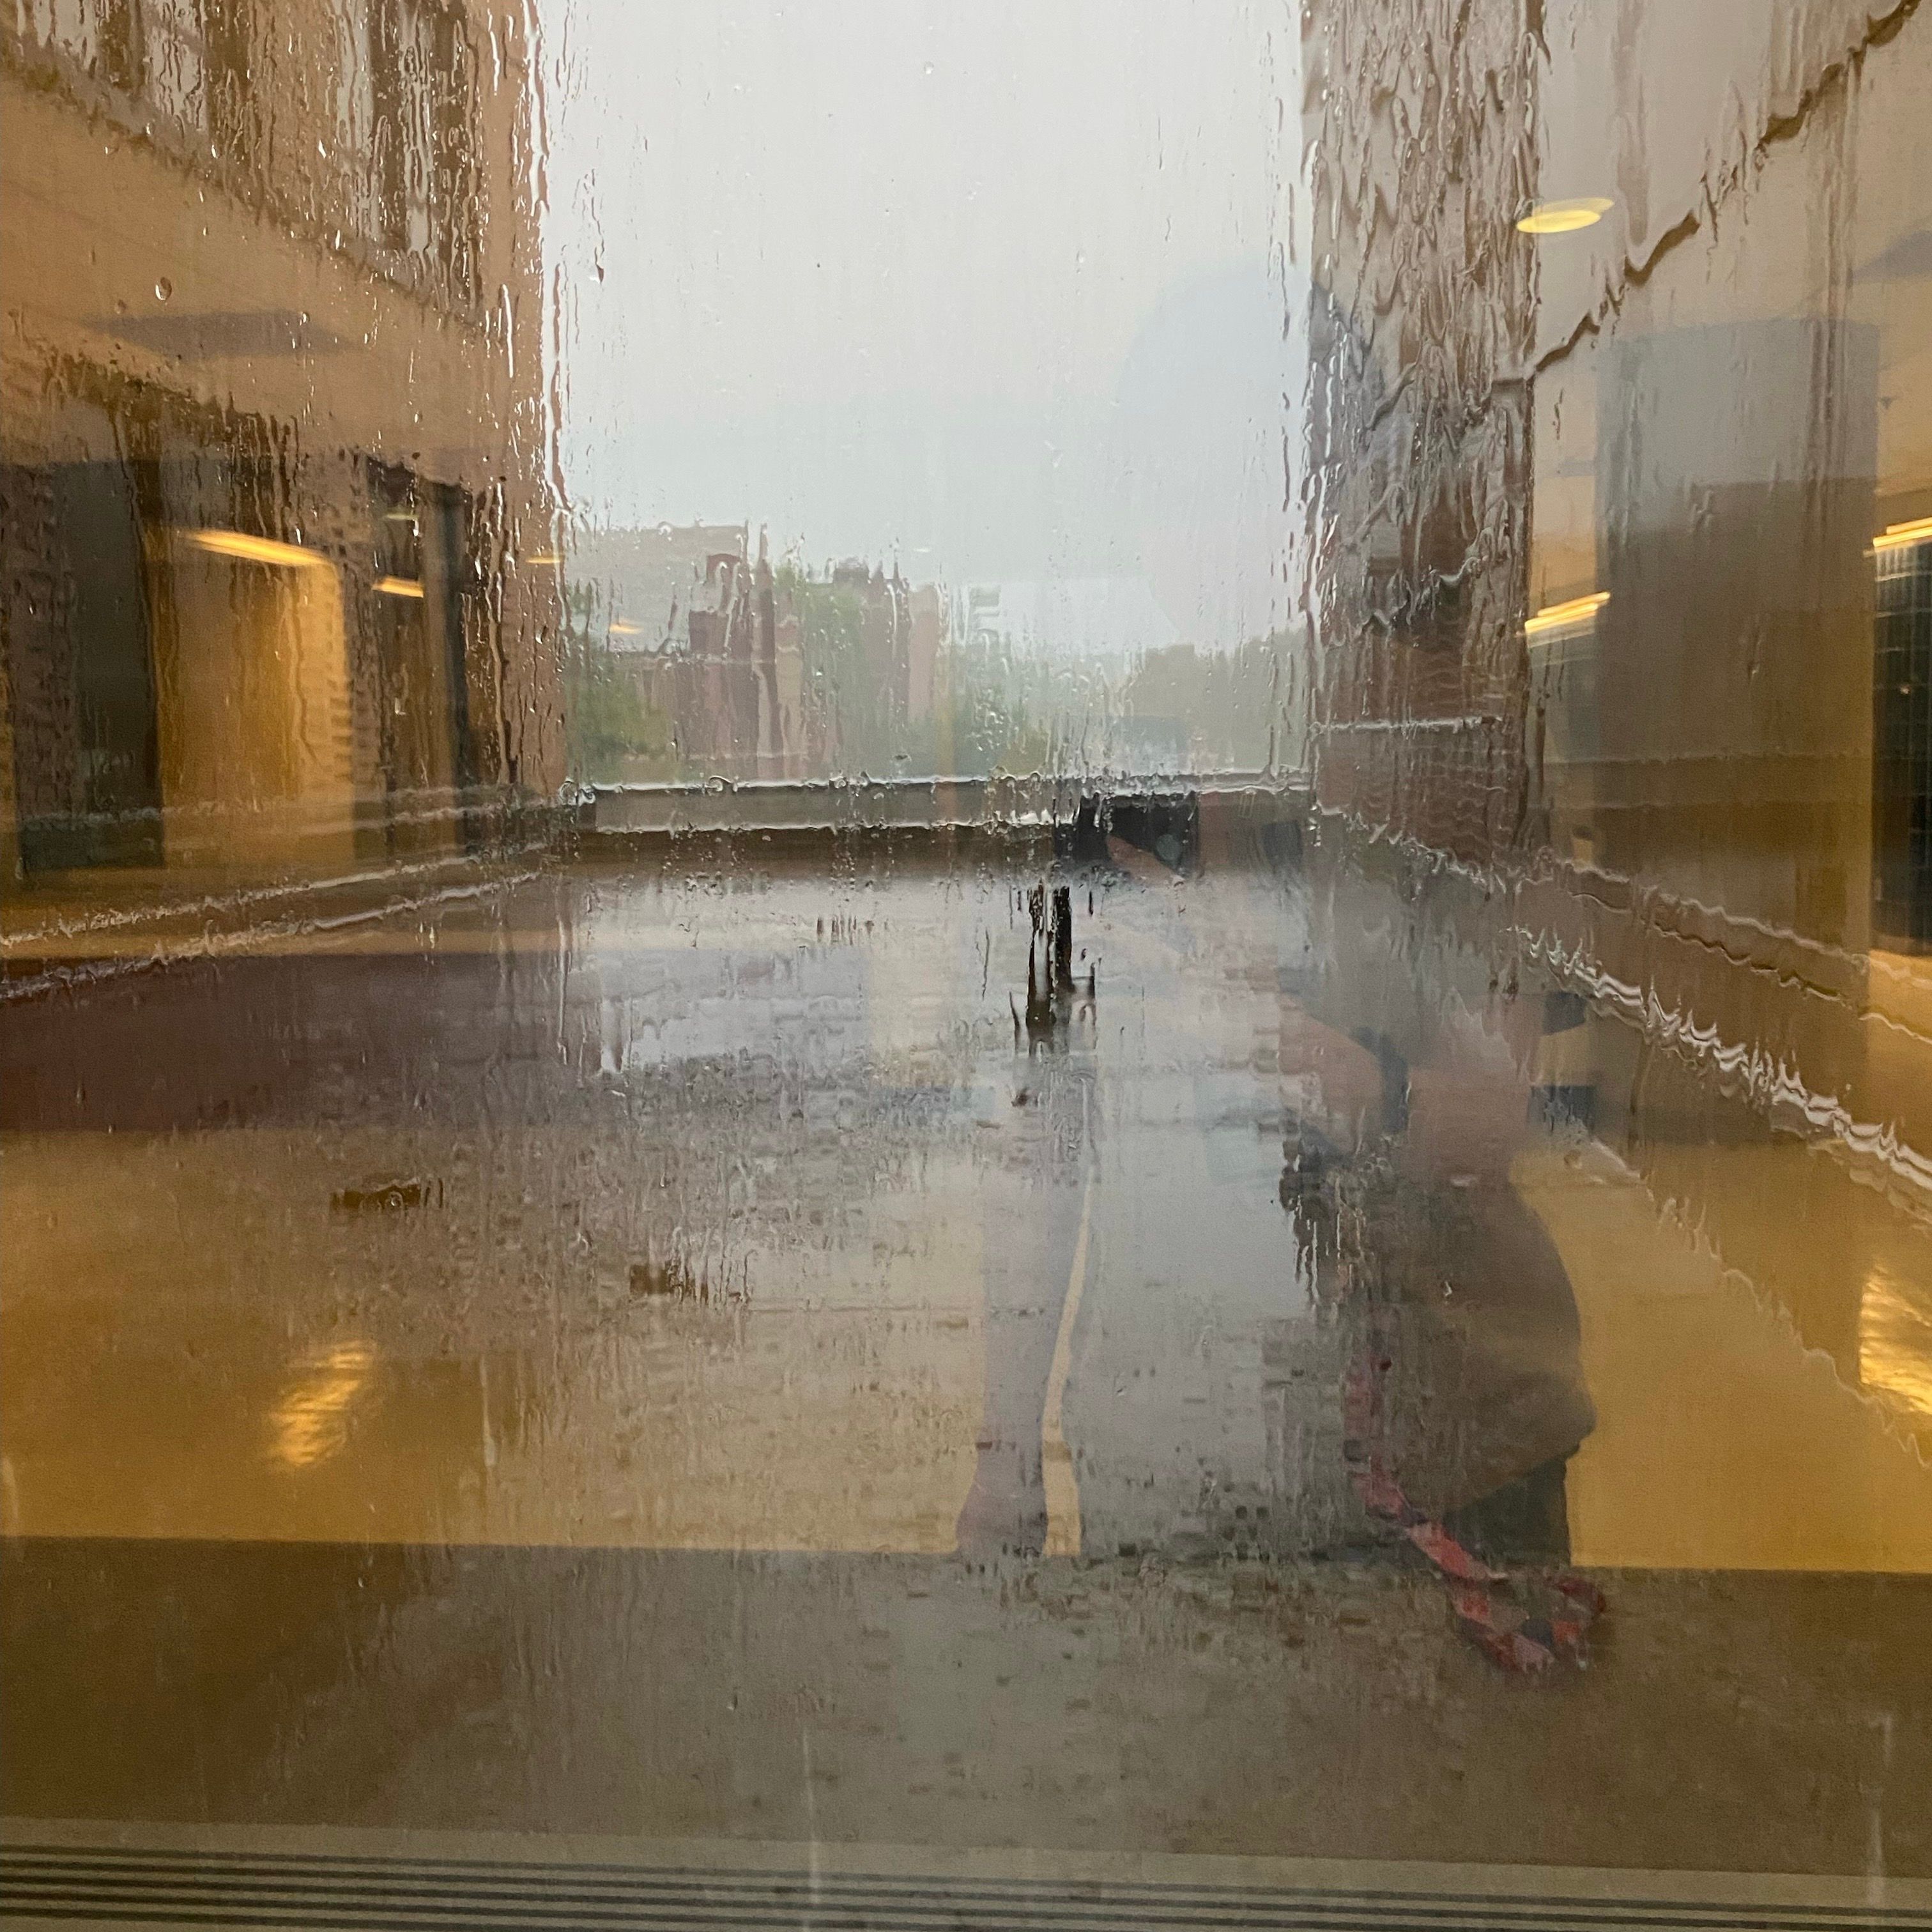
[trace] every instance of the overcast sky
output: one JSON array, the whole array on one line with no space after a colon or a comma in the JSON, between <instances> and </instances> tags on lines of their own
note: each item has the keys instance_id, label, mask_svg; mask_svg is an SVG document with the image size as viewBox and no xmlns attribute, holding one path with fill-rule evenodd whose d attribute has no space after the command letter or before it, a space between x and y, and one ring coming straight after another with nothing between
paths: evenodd
<instances>
[{"instance_id":1,"label":"overcast sky","mask_svg":"<svg viewBox=\"0 0 1932 1932\"><path fill-rule=\"evenodd\" d=\"M1283 392L1297 386L1280 342L1288 180L1298 137L1296 31L1290 6L1160 0L825 0L811 6L549 0L550 254L561 293L566 473L580 518L616 524L748 520L812 563L850 554L902 564L910 576L1028 586L1012 598L1070 645L1127 646L1177 636L1226 644L1267 628L1278 610Z\"/></svg>"}]
</instances>

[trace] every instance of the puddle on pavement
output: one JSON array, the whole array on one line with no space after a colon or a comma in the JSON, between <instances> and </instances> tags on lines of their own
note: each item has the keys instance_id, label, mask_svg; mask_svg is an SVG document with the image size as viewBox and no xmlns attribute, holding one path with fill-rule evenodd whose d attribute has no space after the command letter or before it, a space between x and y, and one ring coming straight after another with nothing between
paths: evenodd
<instances>
[{"instance_id":1,"label":"puddle on pavement","mask_svg":"<svg viewBox=\"0 0 1932 1932\"><path fill-rule=\"evenodd\" d=\"M355 938L102 990L90 1030L59 1008L15 1010L14 1053L57 1030L70 1075L42 1118L17 1088L7 1124L8 1526L15 1534L530 1541L692 1547L1296 1559L1379 1550L1415 1524L1365 1504L1366 1460L1431 1522L1466 1520L1509 1557L1607 1568L1923 1570L1932 1566L1932 1423L1910 1367L1929 1304L1901 1264L1922 1236L1910 1215L1816 1144L1784 1136L1704 1151L1693 1192L1564 1122L1539 1126L1522 1065L1475 1057L1448 1094L1447 1172L1417 1166L1430 1090L1412 1072L1392 1133L1386 1060L1335 1028L1348 1078L1376 1082L1379 1115L1330 1114L1320 1135L1294 1104L1312 957L1308 896L1277 874L1228 872L1153 886L1112 872L1093 888L940 872L859 881L875 934L820 949L822 884L771 878L717 892L608 874L545 886L400 956ZM1769 1193L1801 1204L1802 1304L1726 1265L1724 1218ZM1378 1434L1346 1412L1370 1350L1388 1382ZM1071 961L1104 958L1112 992L1091 1004ZM1391 1010L1357 959L1346 967L1360 1011ZM1030 971L1040 1025L1012 1024ZM238 1048L216 1064L202 1044L225 1028ZM124 1055L117 1006L146 1043Z\"/></svg>"}]
</instances>

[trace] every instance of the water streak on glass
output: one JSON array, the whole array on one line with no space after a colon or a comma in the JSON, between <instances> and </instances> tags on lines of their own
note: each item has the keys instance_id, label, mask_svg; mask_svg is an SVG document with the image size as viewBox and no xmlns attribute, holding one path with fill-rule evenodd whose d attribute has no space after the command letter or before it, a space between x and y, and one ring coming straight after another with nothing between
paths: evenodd
<instances>
[{"instance_id":1,"label":"water streak on glass","mask_svg":"<svg viewBox=\"0 0 1932 1932\"><path fill-rule=\"evenodd\" d=\"M172 1924L1932 1925L1932 14L1915 0L1071 0L1048 8L540 0L8 0L0 29L0 1911Z\"/></svg>"}]
</instances>

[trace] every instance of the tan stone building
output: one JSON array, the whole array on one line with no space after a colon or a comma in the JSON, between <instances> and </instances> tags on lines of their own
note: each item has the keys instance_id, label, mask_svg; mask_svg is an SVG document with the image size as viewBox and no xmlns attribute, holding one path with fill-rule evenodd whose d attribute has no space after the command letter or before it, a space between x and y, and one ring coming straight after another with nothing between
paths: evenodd
<instances>
[{"instance_id":1,"label":"tan stone building","mask_svg":"<svg viewBox=\"0 0 1932 1932\"><path fill-rule=\"evenodd\" d=\"M1312 10L1306 49L1318 355L1313 734L1321 801L1363 837L1396 836L1424 867L1464 870L1498 951L1597 994L1628 1023L1603 1037L1626 1064L1582 1070L1658 1133L1671 1127L1694 1063L1754 1104L1932 1176L1923 1074L1897 1064L1932 1007L1915 955L1932 928L1932 740L1926 560L1932 557L1932 205L1918 154L1932 28L1914 9L1718 1L1706 7L1485 4L1460 13L1411 1Z\"/></svg>"},{"instance_id":2,"label":"tan stone building","mask_svg":"<svg viewBox=\"0 0 1932 1932\"><path fill-rule=\"evenodd\" d=\"M557 597L542 390L539 239L532 185L536 112L527 14L488 0L23 0L0 31L0 345L4 728L0 742L0 856L16 883L92 868L328 868L476 842L500 802L553 792L563 776L554 651Z\"/></svg>"}]
</instances>

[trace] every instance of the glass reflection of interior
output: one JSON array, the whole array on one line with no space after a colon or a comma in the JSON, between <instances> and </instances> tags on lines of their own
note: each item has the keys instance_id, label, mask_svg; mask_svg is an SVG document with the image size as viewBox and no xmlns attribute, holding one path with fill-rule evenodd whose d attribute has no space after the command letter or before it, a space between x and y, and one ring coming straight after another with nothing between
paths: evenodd
<instances>
[{"instance_id":1,"label":"glass reflection of interior","mask_svg":"<svg viewBox=\"0 0 1932 1932\"><path fill-rule=\"evenodd\" d=\"M1168 1882L1355 1887L1346 1910L1426 1880L1586 1916L1616 1885L1648 1886L1652 1924L1746 1875L1796 1924L1932 1912L1932 8L1774 0L1328 0L1183 22L1228 82L1265 70L1282 166L1258 254L1159 290L1091 396L1088 450L999 421L974 448L1000 496L1026 462L1094 471L1134 574L955 582L916 545L823 556L746 494L662 520L585 510L584 394L622 399L600 265L638 260L709 329L705 264L758 258L710 204L667 208L649 156L755 200L797 166L785 144L715 136L727 92L877 133L932 77L920 9L830 20L810 83L746 46L631 119L637 33L672 57L705 10L422 0L16 0L0 32L0 1396L3 1716L26 1742L0 1781L34 1830L291 1832L382 1832L382 1857L518 1856L766 1858L807 1900L844 1857L986 1858L989 1882ZM1065 115L1184 166L1198 144L1163 91L1173 20L1100 0L1080 34L1003 14L988 70L1060 58ZM1047 280L1023 207L1052 196L998 139L990 82L969 125L911 109L920 140L1017 188L1009 279ZM752 279L758 325L872 339L865 302ZM903 184L827 168L812 235L832 262ZM813 478L881 458L859 428L785 446ZM564 179L556 141L596 133L600 181ZM751 8L752 43L800 28Z\"/></svg>"}]
</instances>

